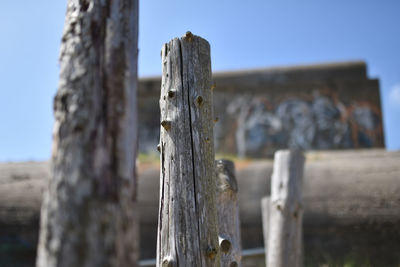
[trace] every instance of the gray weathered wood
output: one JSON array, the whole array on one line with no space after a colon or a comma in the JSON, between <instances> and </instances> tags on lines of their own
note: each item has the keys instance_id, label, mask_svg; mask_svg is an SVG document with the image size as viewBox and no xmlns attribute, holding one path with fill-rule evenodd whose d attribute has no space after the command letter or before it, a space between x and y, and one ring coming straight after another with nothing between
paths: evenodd
<instances>
[{"instance_id":1,"label":"gray weathered wood","mask_svg":"<svg viewBox=\"0 0 400 267\"><path fill-rule=\"evenodd\" d=\"M269 218L270 198L268 195L267 197L263 197L261 201L261 205L262 225L264 242L264 249L266 266L268 266L267 260L268 250L269 222Z\"/></svg>"},{"instance_id":2,"label":"gray weathered wood","mask_svg":"<svg viewBox=\"0 0 400 267\"><path fill-rule=\"evenodd\" d=\"M163 70L160 103L161 117L160 149L161 155L159 221L158 227L157 266L220 266L220 259L218 251L217 218L215 202L215 190L216 186L215 177L213 135L210 46L207 41L188 32L184 37L174 39L162 47L162 60Z\"/></svg>"},{"instance_id":3,"label":"gray weathered wood","mask_svg":"<svg viewBox=\"0 0 400 267\"><path fill-rule=\"evenodd\" d=\"M112 0L108 1L92 0L69 0L61 47L59 88L54 103L55 122L53 132L53 148L51 176L42 207L40 236L37 263L38 267L56 266L60 267L81 266L136 266L138 254L138 218L134 204L136 193L135 165L137 146L137 76L138 0Z\"/></svg>"},{"instance_id":4,"label":"gray weathered wood","mask_svg":"<svg viewBox=\"0 0 400 267\"><path fill-rule=\"evenodd\" d=\"M220 241L221 261L221 266L228 266L230 267L241 266L241 249L240 226L239 210L237 194L238 188L235 173L235 167L233 162L228 160L216 160L217 182L217 198L216 202L217 204L218 224Z\"/></svg>"},{"instance_id":5,"label":"gray weathered wood","mask_svg":"<svg viewBox=\"0 0 400 267\"><path fill-rule=\"evenodd\" d=\"M275 152L273 173L271 180L271 190L269 214L268 248L267 261L267 266L274 267L291 267L302 266L302 226L303 206L302 187L304 163L305 158L301 152L292 150L283 150Z\"/></svg>"},{"instance_id":6,"label":"gray weathered wood","mask_svg":"<svg viewBox=\"0 0 400 267\"><path fill-rule=\"evenodd\" d=\"M261 247L259 248L246 249L242 251L242 259L243 265L248 267L263 266L257 263L261 262L259 260L259 259L264 256L264 248ZM143 259L145 260L140 260L138 265L141 267L155 267L156 265L156 260L154 259ZM221 265L222 267L226 266L229 267L233 267L238 265L233 264L231 265Z\"/></svg>"}]
</instances>

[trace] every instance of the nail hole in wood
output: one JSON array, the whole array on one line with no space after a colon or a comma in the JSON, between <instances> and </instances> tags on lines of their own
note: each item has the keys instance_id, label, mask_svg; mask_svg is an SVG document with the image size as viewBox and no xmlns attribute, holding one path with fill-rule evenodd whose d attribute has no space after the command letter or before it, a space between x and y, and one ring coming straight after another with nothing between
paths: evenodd
<instances>
[{"instance_id":1,"label":"nail hole in wood","mask_svg":"<svg viewBox=\"0 0 400 267\"><path fill-rule=\"evenodd\" d=\"M168 91L168 96L169 98L173 98L176 94L176 91L172 89Z\"/></svg>"},{"instance_id":2,"label":"nail hole in wood","mask_svg":"<svg viewBox=\"0 0 400 267\"><path fill-rule=\"evenodd\" d=\"M227 239L223 239L220 243L220 248L223 253L228 253L230 251L231 247L231 242L228 240Z\"/></svg>"}]
</instances>

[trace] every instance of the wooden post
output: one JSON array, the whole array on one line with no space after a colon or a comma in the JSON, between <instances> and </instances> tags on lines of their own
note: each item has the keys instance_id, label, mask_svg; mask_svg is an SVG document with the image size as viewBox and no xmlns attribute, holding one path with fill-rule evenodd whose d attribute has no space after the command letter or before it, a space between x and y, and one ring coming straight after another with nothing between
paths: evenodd
<instances>
[{"instance_id":1,"label":"wooden post","mask_svg":"<svg viewBox=\"0 0 400 267\"><path fill-rule=\"evenodd\" d=\"M274 267L293 267L302 266L302 220L303 210L302 191L303 171L305 158L301 152L297 151L279 151L275 153L274 166L271 182L271 190L269 214L268 249L267 262L267 266Z\"/></svg>"},{"instance_id":2,"label":"wooden post","mask_svg":"<svg viewBox=\"0 0 400 267\"><path fill-rule=\"evenodd\" d=\"M235 173L234 162L227 160L218 160L215 162L217 173L217 205L218 221L221 257L221 266L225 266L232 267L241 266L241 249L240 226L239 211L237 195L238 188Z\"/></svg>"},{"instance_id":3,"label":"wooden post","mask_svg":"<svg viewBox=\"0 0 400 267\"><path fill-rule=\"evenodd\" d=\"M163 68L160 104L161 115L160 156L161 165L160 176L160 203L157 245L157 266L161 267L172 266L176 267L195 266L220 266L220 257L218 251L218 239L217 216L215 202L216 189L214 159L213 130L210 47L206 40L187 32L183 38L176 38L163 46L162 51L162 62Z\"/></svg>"},{"instance_id":4,"label":"wooden post","mask_svg":"<svg viewBox=\"0 0 400 267\"><path fill-rule=\"evenodd\" d=\"M268 266L268 261L267 263L268 257L268 250L269 230L269 221L270 213L269 215L270 202L270 198L268 195L267 197L263 197L261 201L261 206L262 224L263 236L264 240L264 244L265 258L266 266Z\"/></svg>"},{"instance_id":5,"label":"wooden post","mask_svg":"<svg viewBox=\"0 0 400 267\"><path fill-rule=\"evenodd\" d=\"M59 88L55 97L54 106L55 121L53 131L53 148L51 176L42 207L40 238L38 248L37 267L102 266L136 266L138 255L138 218L134 204L136 196L136 174L135 166L137 146L137 103L138 4L138 0L115 0L111 1L89 0L81 1L69 0L61 47Z\"/></svg>"}]
</instances>

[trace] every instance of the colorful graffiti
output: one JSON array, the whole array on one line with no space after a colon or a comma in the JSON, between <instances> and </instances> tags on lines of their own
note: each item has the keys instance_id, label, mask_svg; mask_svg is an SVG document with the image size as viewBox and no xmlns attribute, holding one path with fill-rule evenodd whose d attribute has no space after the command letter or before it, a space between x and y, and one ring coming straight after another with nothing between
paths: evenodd
<instances>
[{"instance_id":1,"label":"colorful graffiti","mask_svg":"<svg viewBox=\"0 0 400 267\"><path fill-rule=\"evenodd\" d=\"M338 100L335 95L322 94L315 90L313 94L309 99L296 97L287 97L274 106L269 103L265 97L239 96L232 100L226 108L226 114L236 119L235 143L238 156L247 156L264 154L265 150L288 147L307 150L312 149L328 149L345 148L372 147L378 135L382 132L379 109L368 104L355 102L347 106Z\"/></svg>"}]
</instances>

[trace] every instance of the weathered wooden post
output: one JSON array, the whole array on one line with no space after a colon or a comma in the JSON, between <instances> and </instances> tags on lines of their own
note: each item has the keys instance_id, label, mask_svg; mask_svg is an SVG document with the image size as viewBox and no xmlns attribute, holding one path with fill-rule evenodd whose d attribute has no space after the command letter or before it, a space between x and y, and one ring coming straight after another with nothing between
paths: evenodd
<instances>
[{"instance_id":1,"label":"weathered wooden post","mask_svg":"<svg viewBox=\"0 0 400 267\"><path fill-rule=\"evenodd\" d=\"M291 267L302 266L302 220L303 210L302 187L304 163L305 159L303 155L300 151L290 150L292 151L276 151L274 161L274 167L271 182L271 191L269 211L269 224L267 252L267 266L272 267Z\"/></svg>"},{"instance_id":2,"label":"weathered wooden post","mask_svg":"<svg viewBox=\"0 0 400 267\"><path fill-rule=\"evenodd\" d=\"M217 208L221 258L221 266L234 267L241 266L241 249L240 226L239 211L237 195L238 188L235 173L235 167L233 162L228 160L216 160L217 182Z\"/></svg>"},{"instance_id":3,"label":"weathered wooden post","mask_svg":"<svg viewBox=\"0 0 400 267\"><path fill-rule=\"evenodd\" d=\"M160 104L161 115L160 154L161 165L160 174L160 202L157 249L157 266L161 267L212 266L220 266L220 258L218 250L218 239L217 216L215 203L216 187L214 161L213 130L210 47L206 40L187 32L183 38L176 38L163 46L162 51L162 62L163 68Z\"/></svg>"},{"instance_id":4,"label":"weathered wooden post","mask_svg":"<svg viewBox=\"0 0 400 267\"><path fill-rule=\"evenodd\" d=\"M136 101L137 76L138 0L115 0L111 1L89 0L81 1L69 0L68 4L61 49L60 64L61 69L59 87L54 103L55 120L53 134L52 174L42 207L40 238L38 248L37 267L59 267L84 266L88 267L115 266L135 266L138 255L138 220L134 203L136 196L136 183L135 166L137 146L137 106Z\"/></svg>"},{"instance_id":5,"label":"weathered wooden post","mask_svg":"<svg viewBox=\"0 0 400 267\"><path fill-rule=\"evenodd\" d=\"M268 250L269 230L269 214L270 202L270 198L268 195L267 197L263 197L261 201L261 209L263 233L264 245L265 258L266 266L268 266L268 261L267 263L268 257Z\"/></svg>"}]
</instances>

